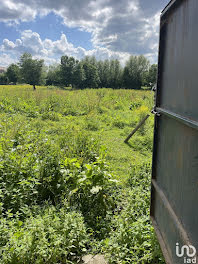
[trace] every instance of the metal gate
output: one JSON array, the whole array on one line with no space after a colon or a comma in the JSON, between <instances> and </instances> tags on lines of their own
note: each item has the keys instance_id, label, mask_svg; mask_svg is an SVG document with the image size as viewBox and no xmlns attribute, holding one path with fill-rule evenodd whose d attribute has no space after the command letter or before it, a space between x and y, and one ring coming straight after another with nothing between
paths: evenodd
<instances>
[{"instance_id":1,"label":"metal gate","mask_svg":"<svg viewBox=\"0 0 198 264\"><path fill-rule=\"evenodd\" d=\"M158 79L156 101L156 111L160 116L156 115L155 122L152 179L151 210L151 218L167 264L198 263L198 257L194 252L193 247L198 251L198 142L198 0L173 0L164 10L161 16Z\"/></svg>"}]
</instances>

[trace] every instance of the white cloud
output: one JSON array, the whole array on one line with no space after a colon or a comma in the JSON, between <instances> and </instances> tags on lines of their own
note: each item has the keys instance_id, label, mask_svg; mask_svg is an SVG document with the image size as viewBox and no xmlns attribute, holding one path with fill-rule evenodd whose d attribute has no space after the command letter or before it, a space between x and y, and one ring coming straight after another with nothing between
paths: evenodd
<instances>
[{"instance_id":1,"label":"white cloud","mask_svg":"<svg viewBox=\"0 0 198 264\"><path fill-rule=\"evenodd\" d=\"M33 9L34 8L30 5L28 5L24 0L24 4L23 1L16 1L18 2L11 0L2 0L0 3L0 21L13 21L17 22L20 20L25 21L29 21L34 19L37 13L37 10Z\"/></svg>"},{"instance_id":2,"label":"white cloud","mask_svg":"<svg viewBox=\"0 0 198 264\"><path fill-rule=\"evenodd\" d=\"M79 58L85 55L90 54L96 55L99 58L105 58L114 56L125 60L131 54L143 54L156 63L158 44L159 18L160 11L170 0L124 0L120 1L110 0L56 0L1 0L0 5L0 20L12 25L14 23L20 23L20 21L30 21L35 19L37 15L44 16L51 12L61 16L65 25L78 28L92 33L92 42L94 49L90 51L87 51L81 47L76 48L69 42L64 34L56 42L49 39L42 40L38 33L27 30L22 33L21 38L13 42L5 39L1 48L5 52L14 52L20 54L25 51L30 52L35 56L42 56L50 61L55 60L63 54L73 55Z\"/></svg>"},{"instance_id":3,"label":"white cloud","mask_svg":"<svg viewBox=\"0 0 198 264\"><path fill-rule=\"evenodd\" d=\"M26 30L21 33L21 38L13 42L7 39L3 39L3 43L0 47L0 51L5 54L9 54L9 61L6 56L3 56L0 65L6 65L10 64L10 63L12 57L19 58L24 52L28 52L32 54L35 58L44 59L46 64L50 64L52 63L59 62L62 55L67 55L76 57L77 59L81 59L85 56L95 56L98 60L102 60L112 58L116 58L120 60L123 64L127 58L128 59L129 55L128 53L114 52L108 49L103 47L99 47L88 51L81 47L74 47L72 43L68 42L66 35L64 34L61 35L59 40L54 41L47 39L42 40L40 36L37 32L33 32L30 30Z\"/></svg>"},{"instance_id":4,"label":"white cloud","mask_svg":"<svg viewBox=\"0 0 198 264\"><path fill-rule=\"evenodd\" d=\"M3 42L4 50L11 50L15 48L15 44L11 41L7 40L9 39L4 39Z\"/></svg>"},{"instance_id":5,"label":"white cloud","mask_svg":"<svg viewBox=\"0 0 198 264\"><path fill-rule=\"evenodd\" d=\"M15 63L16 61L16 59L13 59L9 54L3 53L2 55L1 53L0 60L0 64L2 67L6 67L12 63Z\"/></svg>"},{"instance_id":6,"label":"white cloud","mask_svg":"<svg viewBox=\"0 0 198 264\"><path fill-rule=\"evenodd\" d=\"M62 55L65 54L72 55L77 52L78 48L75 48L72 44L68 42L66 37L63 33L58 41L53 41L49 39L42 40L40 36L37 32L33 32L30 30L26 30L22 32L21 33L21 38L16 40L17 41L13 42L7 39L4 39L0 49L3 53L7 52L14 55L20 56L22 53L27 52L31 53L33 56L48 57L54 59L58 58Z\"/></svg>"}]
</instances>

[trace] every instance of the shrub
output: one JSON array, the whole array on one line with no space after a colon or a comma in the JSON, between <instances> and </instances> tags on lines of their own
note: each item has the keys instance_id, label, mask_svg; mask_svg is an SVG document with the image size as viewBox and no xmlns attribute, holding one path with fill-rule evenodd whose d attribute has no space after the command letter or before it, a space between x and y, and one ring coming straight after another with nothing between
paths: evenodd
<instances>
[{"instance_id":1,"label":"shrub","mask_svg":"<svg viewBox=\"0 0 198 264\"><path fill-rule=\"evenodd\" d=\"M0 263L5 264L17 263L18 264L35 264L76 263L80 256L86 253L86 246L88 241L88 237L82 216L78 213L74 212L69 213L63 208L58 210L51 206L41 212L37 212L37 216L31 216L23 222L16 218L6 219L1 218L0 227L1 231L0 236L0 247L1 245Z\"/></svg>"},{"instance_id":2,"label":"shrub","mask_svg":"<svg viewBox=\"0 0 198 264\"><path fill-rule=\"evenodd\" d=\"M68 133L68 135L60 137L58 144L56 144L40 131L41 127L39 125L35 131L22 126L17 129L11 136L10 140L1 137L0 162L0 201L3 205L4 210L12 209L13 212L16 212L25 206L39 203L40 205L44 200L49 200L54 204L60 201L62 197L70 192L67 185L67 180L62 172L62 167L66 158L71 159L70 157L78 157L78 161L80 165L79 171L76 172L73 167L69 173L74 177L83 170L84 162L96 162L96 153L98 150L97 141L93 140L81 133L75 133L75 136L69 137L73 134Z\"/></svg>"},{"instance_id":3,"label":"shrub","mask_svg":"<svg viewBox=\"0 0 198 264\"><path fill-rule=\"evenodd\" d=\"M159 245L155 236L154 231L149 219L150 195L150 163L145 163L142 165L132 166L131 175L128 182L130 186L128 193L128 201L126 206L121 213L115 216L112 225L114 226L113 230L110 234L109 238L105 239L103 245L103 250L109 258L109 264L128 263L133 263L135 264L142 263L159 264L164 262Z\"/></svg>"},{"instance_id":4,"label":"shrub","mask_svg":"<svg viewBox=\"0 0 198 264\"><path fill-rule=\"evenodd\" d=\"M165 264L156 238L154 234L153 228L149 221L149 217L144 217L140 218L136 221L132 221L129 217L127 219L128 213L117 219L117 225L114 231L110 233L110 237L104 241L103 251L104 251L109 259L109 264L128 264L132 263L137 264L143 263L152 264Z\"/></svg>"},{"instance_id":5,"label":"shrub","mask_svg":"<svg viewBox=\"0 0 198 264\"><path fill-rule=\"evenodd\" d=\"M89 164L85 164L81 169L80 173L76 174L74 177L70 178L68 182L73 189L71 190L69 198L70 205L81 211L89 228L93 229L94 236L102 238L107 235L107 230L110 231L110 223L109 218L112 213L115 206L115 202L112 197L113 192L116 187L116 182L108 172L108 168L103 159L97 158L95 162ZM73 160L72 164L70 160L70 166L75 166L78 170L81 166ZM68 160L66 160L65 169L65 174L67 174L68 164Z\"/></svg>"},{"instance_id":6,"label":"shrub","mask_svg":"<svg viewBox=\"0 0 198 264\"><path fill-rule=\"evenodd\" d=\"M54 145L52 141L42 135L42 133L35 138L33 132L29 133L28 140L25 134L20 129L15 134L14 140L10 140L4 149L3 155L0 161L0 201L2 204L3 212L10 210L14 213L20 212L22 218L25 217L24 207L36 205L42 205L45 201L49 201L54 205L61 204L64 199L67 199L71 207L81 212L85 218L86 224L91 228L96 236L100 233L101 237L105 233L101 229L109 229L106 218L112 211L114 206L114 202L111 197L114 186L112 177L109 173L108 168L103 158L99 158L94 151L96 142L91 140L82 134L76 135L73 139L73 146L69 144L70 149L64 149L66 142L61 142L61 149L58 144ZM69 158L71 156L72 156L77 158ZM68 153L68 157L64 156Z\"/></svg>"}]
</instances>

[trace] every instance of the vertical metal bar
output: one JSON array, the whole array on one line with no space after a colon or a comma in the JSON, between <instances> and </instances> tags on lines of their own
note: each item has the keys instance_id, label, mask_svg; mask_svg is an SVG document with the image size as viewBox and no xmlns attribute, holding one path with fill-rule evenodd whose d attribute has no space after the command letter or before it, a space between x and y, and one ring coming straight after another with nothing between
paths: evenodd
<instances>
[{"instance_id":1,"label":"vertical metal bar","mask_svg":"<svg viewBox=\"0 0 198 264\"><path fill-rule=\"evenodd\" d=\"M160 34L159 47L158 64L157 83L156 96L155 101L155 105L154 109L158 106L160 105L160 96L161 82L163 67L163 58L164 54L163 52L165 48L165 44L166 26L166 22L165 24L163 19L163 22L161 17L160 26ZM157 149L157 145L158 137L157 128L159 124L158 120L159 118L159 116L155 115L154 128L154 136L153 147L152 166L152 179L156 179L156 165ZM151 185L151 198L150 215L153 216L154 214L154 209L155 197L153 188Z\"/></svg>"}]
</instances>

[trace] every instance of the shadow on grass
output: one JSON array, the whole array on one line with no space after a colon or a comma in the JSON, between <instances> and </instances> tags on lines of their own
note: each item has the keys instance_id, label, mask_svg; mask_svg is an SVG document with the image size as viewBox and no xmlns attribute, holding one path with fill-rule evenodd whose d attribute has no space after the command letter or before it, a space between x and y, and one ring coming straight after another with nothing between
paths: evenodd
<instances>
[{"instance_id":1,"label":"shadow on grass","mask_svg":"<svg viewBox=\"0 0 198 264\"><path fill-rule=\"evenodd\" d=\"M132 148L134 147L130 144L132 143L127 142L123 142L129 147Z\"/></svg>"}]
</instances>

